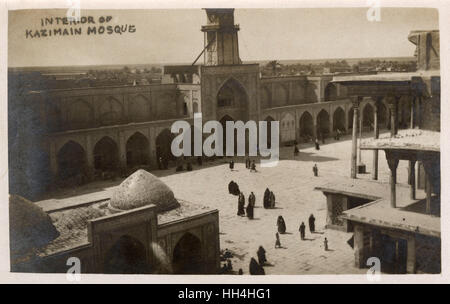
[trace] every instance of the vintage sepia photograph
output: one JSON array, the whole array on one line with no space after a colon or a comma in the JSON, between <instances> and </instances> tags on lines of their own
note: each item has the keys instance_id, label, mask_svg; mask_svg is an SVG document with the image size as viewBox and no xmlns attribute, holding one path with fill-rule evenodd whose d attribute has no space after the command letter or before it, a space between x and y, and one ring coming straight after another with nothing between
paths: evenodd
<instances>
[{"instance_id":1,"label":"vintage sepia photograph","mask_svg":"<svg viewBox=\"0 0 450 304\"><path fill-rule=\"evenodd\" d=\"M81 9L17 9L8 11L7 78L9 228L9 261L11 273L190 275L347 275L380 276L391 274L442 274L441 233L441 159L440 148L441 113L439 9L423 7L382 7L375 5L362 7L276 8Z\"/></svg>"}]
</instances>

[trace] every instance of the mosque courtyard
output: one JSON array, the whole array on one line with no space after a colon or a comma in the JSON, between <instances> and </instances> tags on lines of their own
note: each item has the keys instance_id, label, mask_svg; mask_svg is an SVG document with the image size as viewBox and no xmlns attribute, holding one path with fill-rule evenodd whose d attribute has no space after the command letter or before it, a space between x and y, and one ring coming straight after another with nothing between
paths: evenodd
<instances>
[{"instance_id":1,"label":"mosque courtyard","mask_svg":"<svg viewBox=\"0 0 450 304\"><path fill-rule=\"evenodd\" d=\"M350 171L351 140L348 135L338 141L330 139L317 152L311 144L299 144L300 152L299 156L293 157L293 147L282 147L280 151L280 160L277 166L269 168L261 168L257 165L258 172L253 173L246 169L244 160L236 158L234 170L230 170L227 162L232 159L219 159L212 162L205 162L201 168L195 163L192 171L175 172L175 168L151 172L156 175L173 190L177 198L205 205L219 210L220 240L221 251L227 249L233 254L232 263L235 274L240 267L247 275L251 257L257 258L256 252L261 245L265 248L268 262L264 268L266 274L363 274L368 270L355 268L353 250L346 242L353 234L325 229L326 217L326 199L322 192L313 189L318 186L349 179ZM104 181L89 184L79 188L53 193L46 203L46 207L54 204L69 204L82 200L94 200L109 197L109 193L120 181L110 182ZM228 193L228 183L232 180L236 182L245 196L247 204L249 194L252 190L257 198L253 221L237 215L237 197ZM388 189L389 171L384 153L380 151L379 160L379 181L385 183ZM280 236L282 248L274 249L277 217L282 215L288 231ZM274 192L276 199L276 209L263 209L263 195L266 188ZM372 161L372 151L362 151L362 160L366 164L368 173L359 175L358 178L369 180ZM399 188L407 185L407 162L400 162L398 173ZM308 217L313 213L316 219L316 233L310 234L308 227ZM299 226L302 221L306 224L306 240L300 240ZM314 177L312 168L315 163L318 167L320 176ZM324 237L328 239L328 252L324 248Z\"/></svg>"}]
</instances>

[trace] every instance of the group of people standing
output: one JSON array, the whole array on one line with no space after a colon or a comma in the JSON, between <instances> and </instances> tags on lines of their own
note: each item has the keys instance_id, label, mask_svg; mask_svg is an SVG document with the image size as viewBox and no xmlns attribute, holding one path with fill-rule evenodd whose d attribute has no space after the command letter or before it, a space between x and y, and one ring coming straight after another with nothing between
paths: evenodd
<instances>
[{"instance_id":1,"label":"group of people standing","mask_svg":"<svg viewBox=\"0 0 450 304\"><path fill-rule=\"evenodd\" d=\"M312 213L308 219L308 221L310 233L314 233L315 231L315 218L313 214ZM299 229L301 240L305 240L306 228L306 227L304 223L305 222L301 222Z\"/></svg>"},{"instance_id":2,"label":"group of people standing","mask_svg":"<svg viewBox=\"0 0 450 304\"><path fill-rule=\"evenodd\" d=\"M245 199L244 195L241 191L238 198L238 210L237 215L239 216L243 216L247 215L248 219L253 219L254 217L254 210L256 199L256 198L253 192L249 195L247 207L245 207Z\"/></svg>"},{"instance_id":3,"label":"group of people standing","mask_svg":"<svg viewBox=\"0 0 450 304\"><path fill-rule=\"evenodd\" d=\"M251 170L249 171L252 172L257 172L256 167L256 165L255 160L249 160L251 159L247 157L246 160L246 168Z\"/></svg>"},{"instance_id":4,"label":"group of people standing","mask_svg":"<svg viewBox=\"0 0 450 304\"><path fill-rule=\"evenodd\" d=\"M249 268L249 273L252 275L265 275L265 272L263 267L266 263L267 261L266 256L266 252L263 246L259 246L257 253L258 261L256 261L256 259L252 257L250 261Z\"/></svg>"},{"instance_id":5,"label":"group of people standing","mask_svg":"<svg viewBox=\"0 0 450 304\"><path fill-rule=\"evenodd\" d=\"M266 209L274 209L275 207L275 196L273 192L268 189L270 188L266 188L265 193L264 191L263 206Z\"/></svg>"}]
</instances>

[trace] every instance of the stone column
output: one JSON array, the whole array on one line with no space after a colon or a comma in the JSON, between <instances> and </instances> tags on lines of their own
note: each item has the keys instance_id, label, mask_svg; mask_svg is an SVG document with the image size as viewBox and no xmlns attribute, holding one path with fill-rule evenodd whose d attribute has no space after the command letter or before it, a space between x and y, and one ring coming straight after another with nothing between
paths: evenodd
<instances>
[{"instance_id":1,"label":"stone column","mask_svg":"<svg viewBox=\"0 0 450 304\"><path fill-rule=\"evenodd\" d=\"M88 180L92 180L94 177L95 166L94 161L94 149L92 139L92 135L87 133L86 138L86 148L87 168L87 176Z\"/></svg>"},{"instance_id":2,"label":"stone column","mask_svg":"<svg viewBox=\"0 0 450 304\"><path fill-rule=\"evenodd\" d=\"M412 130L415 126L415 104L416 98L415 96L411 98L410 113L410 127Z\"/></svg>"},{"instance_id":3,"label":"stone column","mask_svg":"<svg viewBox=\"0 0 450 304\"><path fill-rule=\"evenodd\" d=\"M395 156L390 153L386 151L385 150L386 157L390 170L390 179L389 179L391 191L390 189L390 203L392 208L396 208L396 189L397 169L399 161Z\"/></svg>"},{"instance_id":4,"label":"stone column","mask_svg":"<svg viewBox=\"0 0 450 304\"><path fill-rule=\"evenodd\" d=\"M56 149L55 142L51 141L49 147L49 148L50 168L52 176L52 180L53 184L57 179L58 169L57 152Z\"/></svg>"},{"instance_id":5,"label":"stone column","mask_svg":"<svg viewBox=\"0 0 450 304\"><path fill-rule=\"evenodd\" d=\"M410 193L410 198L414 200L416 197L416 186L415 169L415 165L416 161L414 160L410 160L409 163L409 175Z\"/></svg>"},{"instance_id":6,"label":"stone column","mask_svg":"<svg viewBox=\"0 0 450 304\"><path fill-rule=\"evenodd\" d=\"M390 129L390 133L391 137L394 137L396 134L396 130L395 132L396 127L395 126L396 121L396 117L395 100L394 102L391 98L388 103L389 110L390 114L390 124L391 128Z\"/></svg>"},{"instance_id":7,"label":"stone column","mask_svg":"<svg viewBox=\"0 0 450 304\"><path fill-rule=\"evenodd\" d=\"M364 254L364 228L363 226L359 224L355 224L354 227L354 247L355 263L355 267L361 268L365 267Z\"/></svg>"},{"instance_id":8,"label":"stone column","mask_svg":"<svg viewBox=\"0 0 450 304\"><path fill-rule=\"evenodd\" d=\"M125 135L123 132L119 132L119 166L121 173L125 173L127 168L126 151L126 146Z\"/></svg>"},{"instance_id":9,"label":"stone column","mask_svg":"<svg viewBox=\"0 0 450 304\"><path fill-rule=\"evenodd\" d=\"M378 109L381 102L382 97L377 97L375 98L374 109L374 139L378 139L379 137L378 113ZM373 158L372 175L372 179L377 181L378 177L378 150L376 149L374 150L373 151Z\"/></svg>"},{"instance_id":10,"label":"stone column","mask_svg":"<svg viewBox=\"0 0 450 304\"><path fill-rule=\"evenodd\" d=\"M352 142L351 163L351 178L355 179L357 176L357 139L358 119L358 115L359 105L362 98L363 97L356 96L352 97L353 113L353 123L352 138Z\"/></svg>"},{"instance_id":11,"label":"stone column","mask_svg":"<svg viewBox=\"0 0 450 304\"><path fill-rule=\"evenodd\" d=\"M416 253L415 236L413 235L407 238L407 262L406 269L408 274L414 274L416 271Z\"/></svg>"},{"instance_id":12,"label":"stone column","mask_svg":"<svg viewBox=\"0 0 450 304\"><path fill-rule=\"evenodd\" d=\"M429 172L428 173L426 169L425 172L425 182L426 200L426 214L431 214L431 199L432 193L431 189L432 187L431 180Z\"/></svg>"}]
</instances>

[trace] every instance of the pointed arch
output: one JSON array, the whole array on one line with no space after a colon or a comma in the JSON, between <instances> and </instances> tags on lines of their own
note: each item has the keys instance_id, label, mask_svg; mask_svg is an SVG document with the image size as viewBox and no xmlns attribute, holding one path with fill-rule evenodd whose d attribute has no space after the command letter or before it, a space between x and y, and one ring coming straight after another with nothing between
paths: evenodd
<instances>
[{"instance_id":1,"label":"pointed arch","mask_svg":"<svg viewBox=\"0 0 450 304\"><path fill-rule=\"evenodd\" d=\"M70 140L62 146L59 150L57 154L58 172L58 179L63 182L71 180L78 183L83 180L86 176L87 162L86 153L83 147L78 143L72 140Z\"/></svg>"},{"instance_id":2,"label":"pointed arch","mask_svg":"<svg viewBox=\"0 0 450 304\"><path fill-rule=\"evenodd\" d=\"M317 123L317 128L318 128L317 132L317 136L320 138L324 138L328 137L330 129L330 120L329 113L324 109L322 109L318 114L316 119Z\"/></svg>"},{"instance_id":3,"label":"pointed arch","mask_svg":"<svg viewBox=\"0 0 450 304\"><path fill-rule=\"evenodd\" d=\"M86 128L90 127L94 121L94 112L90 104L86 101L82 99L77 99L76 101L70 104L68 108L67 119L71 129L75 129Z\"/></svg>"},{"instance_id":4,"label":"pointed arch","mask_svg":"<svg viewBox=\"0 0 450 304\"><path fill-rule=\"evenodd\" d=\"M369 130L373 130L374 126L374 110L372 104L368 103L364 106L363 110L362 115L363 122L362 120L363 130L365 131Z\"/></svg>"},{"instance_id":5,"label":"pointed arch","mask_svg":"<svg viewBox=\"0 0 450 304\"><path fill-rule=\"evenodd\" d=\"M306 142L310 141L313 138L314 134L313 129L314 127L313 118L310 112L308 111L304 111L300 118L299 124L300 130L300 135L303 139Z\"/></svg>"},{"instance_id":6,"label":"pointed arch","mask_svg":"<svg viewBox=\"0 0 450 304\"><path fill-rule=\"evenodd\" d=\"M102 172L109 172L116 171L119 166L119 157L118 146L115 141L108 136L104 136L95 144L93 153L94 155L94 166L95 170Z\"/></svg>"},{"instance_id":7,"label":"pointed arch","mask_svg":"<svg viewBox=\"0 0 450 304\"><path fill-rule=\"evenodd\" d=\"M128 110L128 117L129 115L131 121L139 122L149 120L150 112L150 102L147 97L143 96L142 94L138 94L138 95L131 99L129 103Z\"/></svg>"},{"instance_id":8,"label":"pointed arch","mask_svg":"<svg viewBox=\"0 0 450 304\"><path fill-rule=\"evenodd\" d=\"M105 100L104 100L99 109L99 116L100 122L103 126L104 125L116 124L121 122L123 117L123 107L121 102L120 102L115 98L111 96L110 96Z\"/></svg>"},{"instance_id":9,"label":"pointed arch","mask_svg":"<svg viewBox=\"0 0 450 304\"><path fill-rule=\"evenodd\" d=\"M202 245L200 239L187 231L180 239L175 246L173 252L173 269L175 274L200 274L204 272L204 268L202 254Z\"/></svg>"},{"instance_id":10,"label":"pointed arch","mask_svg":"<svg viewBox=\"0 0 450 304\"><path fill-rule=\"evenodd\" d=\"M149 165L149 142L146 136L145 136L140 132L136 131L133 135L128 138L126 145L126 149L127 167L130 168L134 168L140 166L145 166Z\"/></svg>"},{"instance_id":11,"label":"pointed arch","mask_svg":"<svg viewBox=\"0 0 450 304\"><path fill-rule=\"evenodd\" d=\"M175 158L171 151L171 143L175 136L167 127L160 132L156 138L156 160L160 167L160 169L164 168L167 169L168 162L175 159Z\"/></svg>"},{"instance_id":12,"label":"pointed arch","mask_svg":"<svg viewBox=\"0 0 450 304\"><path fill-rule=\"evenodd\" d=\"M340 107L340 106L336 108L333 114L333 131L337 131L338 130L342 132L345 132L345 113L342 107Z\"/></svg>"},{"instance_id":13,"label":"pointed arch","mask_svg":"<svg viewBox=\"0 0 450 304\"><path fill-rule=\"evenodd\" d=\"M128 235L122 235L107 252L104 259L103 273L108 274L148 274L152 273L151 265L148 263L146 249L143 243L137 239Z\"/></svg>"}]
</instances>

